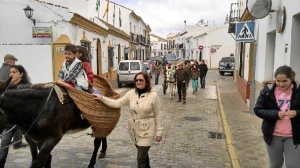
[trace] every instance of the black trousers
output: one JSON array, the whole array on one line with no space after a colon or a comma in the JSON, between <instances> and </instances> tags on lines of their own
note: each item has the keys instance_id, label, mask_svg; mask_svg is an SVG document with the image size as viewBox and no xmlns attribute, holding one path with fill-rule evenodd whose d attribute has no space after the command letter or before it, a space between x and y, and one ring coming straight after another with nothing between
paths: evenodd
<instances>
[{"instance_id":1,"label":"black trousers","mask_svg":"<svg viewBox=\"0 0 300 168\"><path fill-rule=\"evenodd\" d=\"M177 83L177 88L179 100L181 100L183 97L183 101L187 100L186 99L186 83L178 82Z\"/></svg>"},{"instance_id":2,"label":"black trousers","mask_svg":"<svg viewBox=\"0 0 300 168\"><path fill-rule=\"evenodd\" d=\"M150 165L149 156L148 151L149 153L150 146L140 146L136 145L138 151L137 156L137 158L138 168L151 168Z\"/></svg>"},{"instance_id":3,"label":"black trousers","mask_svg":"<svg viewBox=\"0 0 300 168\"><path fill-rule=\"evenodd\" d=\"M100 138L100 141L98 142L100 147L102 141L102 147L101 151L102 153L106 153L107 147L107 139L105 138Z\"/></svg>"}]
</instances>

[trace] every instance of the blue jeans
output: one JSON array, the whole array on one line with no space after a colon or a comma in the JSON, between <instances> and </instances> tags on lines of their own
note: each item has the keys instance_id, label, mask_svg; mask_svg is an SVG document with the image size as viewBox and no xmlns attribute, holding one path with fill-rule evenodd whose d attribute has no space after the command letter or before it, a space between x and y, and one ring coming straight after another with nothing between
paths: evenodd
<instances>
[{"instance_id":1,"label":"blue jeans","mask_svg":"<svg viewBox=\"0 0 300 168\"><path fill-rule=\"evenodd\" d=\"M205 88L205 77L207 76L203 76L201 77L200 75L200 82L201 88Z\"/></svg>"},{"instance_id":2,"label":"blue jeans","mask_svg":"<svg viewBox=\"0 0 300 168\"><path fill-rule=\"evenodd\" d=\"M12 124L8 124L3 131L2 134L3 135L1 139L1 148L3 147L7 147L3 149L0 149L0 167L3 166L4 168L4 164L5 164L9 149L8 145L12 144L11 143L12 137L13 139L13 143L17 142L14 146L20 145L22 142L20 140L22 139L22 133L19 127L16 126L16 127L9 132L7 134L6 132L10 130L13 126ZM19 140L20 142L18 142Z\"/></svg>"},{"instance_id":3,"label":"blue jeans","mask_svg":"<svg viewBox=\"0 0 300 168\"><path fill-rule=\"evenodd\" d=\"M155 74L155 84L158 84L159 76L159 74Z\"/></svg>"}]
</instances>

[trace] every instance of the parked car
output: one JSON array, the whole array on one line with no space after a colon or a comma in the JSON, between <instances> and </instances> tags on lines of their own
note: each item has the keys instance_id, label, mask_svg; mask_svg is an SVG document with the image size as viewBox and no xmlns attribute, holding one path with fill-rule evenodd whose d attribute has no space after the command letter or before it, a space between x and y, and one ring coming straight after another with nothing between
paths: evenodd
<instances>
[{"instance_id":1,"label":"parked car","mask_svg":"<svg viewBox=\"0 0 300 168\"><path fill-rule=\"evenodd\" d=\"M150 60L154 62L160 57L158 56L151 56L150 59Z\"/></svg>"},{"instance_id":2,"label":"parked car","mask_svg":"<svg viewBox=\"0 0 300 168\"><path fill-rule=\"evenodd\" d=\"M220 75L224 75L225 73L229 73L233 74L234 72L234 68L235 62L234 57L222 57L222 58L219 62L219 73Z\"/></svg>"},{"instance_id":3,"label":"parked car","mask_svg":"<svg viewBox=\"0 0 300 168\"><path fill-rule=\"evenodd\" d=\"M147 62L150 66L150 68L153 68L156 61L148 60L143 60L143 62Z\"/></svg>"},{"instance_id":4,"label":"parked car","mask_svg":"<svg viewBox=\"0 0 300 168\"><path fill-rule=\"evenodd\" d=\"M122 86L122 84L129 84L134 83L134 77L137 73L142 72L146 72L146 68L144 66L143 62L140 60L124 60L120 61L118 69L117 78L118 87L121 88Z\"/></svg>"},{"instance_id":5,"label":"parked car","mask_svg":"<svg viewBox=\"0 0 300 168\"><path fill-rule=\"evenodd\" d=\"M183 61L183 59L184 58L180 57L175 60L177 61Z\"/></svg>"},{"instance_id":6,"label":"parked car","mask_svg":"<svg viewBox=\"0 0 300 168\"><path fill-rule=\"evenodd\" d=\"M144 64L145 69L146 68L147 73L151 79L152 77L152 65L148 62L143 62Z\"/></svg>"},{"instance_id":7,"label":"parked car","mask_svg":"<svg viewBox=\"0 0 300 168\"><path fill-rule=\"evenodd\" d=\"M162 57L168 61L176 61L176 59L177 59L175 54L171 53L170 54L166 54L163 56Z\"/></svg>"}]
</instances>

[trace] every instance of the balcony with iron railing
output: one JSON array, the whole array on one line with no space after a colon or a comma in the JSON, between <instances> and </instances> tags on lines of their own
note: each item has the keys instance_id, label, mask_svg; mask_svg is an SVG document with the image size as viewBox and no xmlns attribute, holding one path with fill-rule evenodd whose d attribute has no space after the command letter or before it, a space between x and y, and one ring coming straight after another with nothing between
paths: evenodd
<instances>
[{"instance_id":1,"label":"balcony with iron railing","mask_svg":"<svg viewBox=\"0 0 300 168\"><path fill-rule=\"evenodd\" d=\"M236 22L239 22L240 20L240 11L238 5L238 3L231 3L230 12L229 20L229 24L228 33L235 33L235 30Z\"/></svg>"},{"instance_id":2,"label":"balcony with iron railing","mask_svg":"<svg viewBox=\"0 0 300 168\"><path fill-rule=\"evenodd\" d=\"M139 43L139 35L133 33L129 33L131 34L131 41L135 43Z\"/></svg>"},{"instance_id":3,"label":"balcony with iron railing","mask_svg":"<svg viewBox=\"0 0 300 168\"><path fill-rule=\"evenodd\" d=\"M131 41L135 43L137 43L143 45L149 45L150 43L150 39L148 38L147 40L143 35L133 34L135 33L130 33L131 35Z\"/></svg>"},{"instance_id":4,"label":"balcony with iron railing","mask_svg":"<svg viewBox=\"0 0 300 168\"><path fill-rule=\"evenodd\" d=\"M144 36L140 35L140 44L142 45L146 45L146 38Z\"/></svg>"}]
</instances>

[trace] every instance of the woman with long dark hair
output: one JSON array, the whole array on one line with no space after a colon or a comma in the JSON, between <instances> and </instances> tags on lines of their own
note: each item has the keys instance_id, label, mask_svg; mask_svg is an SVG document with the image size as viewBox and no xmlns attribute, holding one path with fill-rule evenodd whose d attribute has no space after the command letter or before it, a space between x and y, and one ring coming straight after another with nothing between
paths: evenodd
<instances>
[{"instance_id":1,"label":"woman with long dark hair","mask_svg":"<svg viewBox=\"0 0 300 168\"><path fill-rule=\"evenodd\" d=\"M13 139L13 145L14 149L27 146L27 144L22 144L22 134L20 129L18 126L14 127L14 125L9 123L8 123L3 131L1 139L0 158L0 168L4 167L5 165L9 149L9 145ZM11 65L9 72L10 77L12 78L10 83L8 87L8 89L16 89L18 86L23 85L31 85L30 78L27 73L26 69L21 65ZM19 136L17 138L16 134L17 135Z\"/></svg>"}]
</instances>

